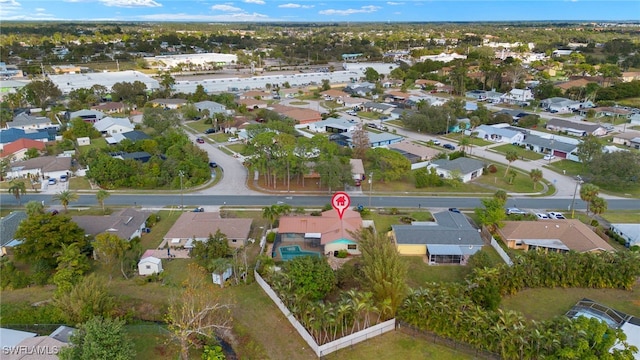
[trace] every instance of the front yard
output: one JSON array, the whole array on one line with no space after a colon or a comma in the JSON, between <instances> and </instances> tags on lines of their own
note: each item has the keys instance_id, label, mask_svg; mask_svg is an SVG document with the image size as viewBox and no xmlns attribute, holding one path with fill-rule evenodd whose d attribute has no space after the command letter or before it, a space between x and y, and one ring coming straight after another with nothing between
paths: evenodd
<instances>
[{"instance_id":1,"label":"front yard","mask_svg":"<svg viewBox=\"0 0 640 360\"><path fill-rule=\"evenodd\" d=\"M512 144L503 144L490 149L494 151L507 155L505 154L509 151L514 151L520 159L535 160L539 160L544 158L544 154L537 153L520 147Z\"/></svg>"}]
</instances>

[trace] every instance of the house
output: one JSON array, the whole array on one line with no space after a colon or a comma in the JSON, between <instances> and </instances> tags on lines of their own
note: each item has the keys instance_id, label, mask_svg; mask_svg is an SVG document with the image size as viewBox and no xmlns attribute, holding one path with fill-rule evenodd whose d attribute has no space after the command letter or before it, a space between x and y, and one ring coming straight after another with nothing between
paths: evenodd
<instances>
[{"instance_id":1,"label":"house","mask_svg":"<svg viewBox=\"0 0 640 360\"><path fill-rule=\"evenodd\" d=\"M178 109L188 103L187 100L183 99L155 99L149 102L155 107L161 107L165 109Z\"/></svg>"},{"instance_id":2,"label":"house","mask_svg":"<svg viewBox=\"0 0 640 360\"><path fill-rule=\"evenodd\" d=\"M542 109L554 113L570 113L576 110L583 108L590 107L590 103L583 103L566 98L556 97L540 100L540 105Z\"/></svg>"},{"instance_id":3,"label":"house","mask_svg":"<svg viewBox=\"0 0 640 360\"><path fill-rule=\"evenodd\" d=\"M353 179L361 181L365 179L365 171L362 159L349 159L352 171L351 169Z\"/></svg>"},{"instance_id":4,"label":"house","mask_svg":"<svg viewBox=\"0 0 640 360\"><path fill-rule=\"evenodd\" d=\"M243 99L238 99L237 98L236 103L240 106L244 105L248 110L262 109L266 109L268 107L268 103L266 101L253 99L254 98L245 98Z\"/></svg>"},{"instance_id":5,"label":"house","mask_svg":"<svg viewBox=\"0 0 640 360\"><path fill-rule=\"evenodd\" d=\"M640 71L636 71L630 72L623 72L621 78L623 82L629 82L637 80L640 80Z\"/></svg>"},{"instance_id":6,"label":"house","mask_svg":"<svg viewBox=\"0 0 640 360\"><path fill-rule=\"evenodd\" d=\"M634 113L629 117L631 126L632 125L640 125L640 113Z\"/></svg>"},{"instance_id":7,"label":"house","mask_svg":"<svg viewBox=\"0 0 640 360\"><path fill-rule=\"evenodd\" d=\"M35 333L13 330L12 329L0 328L0 347L3 351L3 360L16 360L39 359L45 360L48 359L58 359L58 353L64 347L69 346L68 342L66 343L57 339L52 336L39 336Z\"/></svg>"},{"instance_id":8,"label":"house","mask_svg":"<svg viewBox=\"0 0 640 360\"><path fill-rule=\"evenodd\" d=\"M163 238L172 246L183 246L188 249L193 248L195 241L207 241L210 235L214 235L218 230L227 237L229 246L234 248L238 248L247 244L251 229L252 219L248 218L221 218L219 212L184 212Z\"/></svg>"},{"instance_id":9,"label":"house","mask_svg":"<svg viewBox=\"0 0 640 360\"><path fill-rule=\"evenodd\" d=\"M435 89L436 91L441 88L445 86L446 85L438 81L425 79L417 79L414 83L415 83L415 85L420 87L424 90L425 89Z\"/></svg>"},{"instance_id":10,"label":"house","mask_svg":"<svg viewBox=\"0 0 640 360\"><path fill-rule=\"evenodd\" d=\"M369 142L369 147L373 148L377 147L381 147L393 144L401 141L405 138L403 136L387 132L379 133L375 133L368 131L366 131ZM353 131L336 134L331 136L330 140L334 141L342 146L347 146L351 148L353 147L353 141L354 131Z\"/></svg>"},{"instance_id":11,"label":"house","mask_svg":"<svg viewBox=\"0 0 640 360\"><path fill-rule=\"evenodd\" d=\"M520 145L524 145L527 149L538 153L547 154L551 154L559 158L566 159L579 162L576 152L579 142L569 142L564 140L564 137L556 136L551 136L545 135L545 137L536 135L528 134Z\"/></svg>"},{"instance_id":12,"label":"house","mask_svg":"<svg viewBox=\"0 0 640 360\"><path fill-rule=\"evenodd\" d=\"M16 330L5 328L0 328L0 348L5 349L9 349L14 348L24 340L36 337L39 334L30 332ZM5 353L2 355L6 355ZM3 360L5 357L3 356Z\"/></svg>"},{"instance_id":13,"label":"house","mask_svg":"<svg viewBox=\"0 0 640 360\"><path fill-rule=\"evenodd\" d=\"M458 176L465 183L470 181L482 175L484 166L484 162L466 157L461 157L453 160L440 159L432 162L428 167L429 169L433 167L440 176L449 179L453 178L454 176Z\"/></svg>"},{"instance_id":14,"label":"house","mask_svg":"<svg viewBox=\"0 0 640 360\"><path fill-rule=\"evenodd\" d=\"M358 98L346 97L347 98L342 98L340 102L343 106L353 109L360 109L365 102L366 102L366 99L362 98Z\"/></svg>"},{"instance_id":15,"label":"house","mask_svg":"<svg viewBox=\"0 0 640 360\"><path fill-rule=\"evenodd\" d=\"M91 107L92 110L97 110L104 113L110 114L117 113L121 113L125 111L126 111L127 107L124 103L120 102L109 102L94 106Z\"/></svg>"},{"instance_id":16,"label":"house","mask_svg":"<svg viewBox=\"0 0 640 360\"><path fill-rule=\"evenodd\" d=\"M241 99L246 99L267 100L272 100L274 95L270 92L261 91L255 90L251 90L243 93L238 97Z\"/></svg>"},{"instance_id":17,"label":"house","mask_svg":"<svg viewBox=\"0 0 640 360\"><path fill-rule=\"evenodd\" d=\"M524 221L505 221L503 227L498 229L498 233L509 249L538 250L562 252L574 251L579 252L590 252L613 251L613 247L597 235L586 225L577 219L560 220Z\"/></svg>"},{"instance_id":18,"label":"house","mask_svg":"<svg viewBox=\"0 0 640 360\"><path fill-rule=\"evenodd\" d=\"M440 151L427 146L424 146L405 139L399 142L387 146L391 149L399 152L413 163L418 162L429 160L436 157L440 154Z\"/></svg>"},{"instance_id":19,"label":"house","mask_svg":"<svg viewBox=\"0 0 640 360\"><path fill-rule=\"evenodd\" d=\"M330 101L335 101L339 103L341 103L341 99L347 98L351 96L346 92L334 89L328 89L330 90L322 91L320 94L323 96L325 100Z\"/></svg>"},{"instance_id":20,"label":"house","mask_svg":"<svg viewBox=\"0 0 640 360\"><path fill-rule=\"evenodd\" d=\"M199 112L203 112L205 110L209 111L209 115L217 114L220 113L224 114L228 114L228 110L227 110L226 106L213 101L205 100L207 101L203 101L194 103L194 105Z\"/></svg>"},{"instance_id":21,"label":"house","mask_svg":"<svg viewBox=\"0 0 640 360\"><path fill-rule=\"evenodd\" d=\"M146 221L152 213L148 211L143 211L132 208L127 208L110 215L100 216L90 215L76 216L72 216L72 220L77 223L80 228L84 229L86 234L94 236L103 233L110 233L116 235L120 238L130 241L136 237L140 237L146 227Z\"/></svg>"},{"instance_id":22,"label":"house","mask_svg":"<svg viewBox=\"0 0 640 360\"><path fill-rule=\"evenodd\" d=\"M389 115L391 112L395 107L395 106L387 104L382 103L370 102L365 102L362 106L365 112L366 111Z\"/></svg>"},{"instance_id":23,"label":"house","mask_svg":"<svg viewBox=\"0 0 640 360\"><path fill-rule=\"evenodd\" d=\"M348 94L363 97L367 96L372 93L373 90L375 90L376 85L372 83L368 82L364 82L360 83L352 83L348 85L342 90Z\"/></svg>"},{"instance_id":24,"label":"house","mask_svg":"<svg viewBox=\"0 0 640 360\"><path fill-rule=\"evenodd\" d=\"M72 157L41 156L36 158L15 162L11 164L11 169L7 174L12 178L21 178L29 176L58 178L62 175L69 175L72 167Z\"/></svg>"},{"instance_id":25,"label":"house","mask_svg":"<svg viewBox=\"0 0 640 360\"><path fill-rule=\"evenodd\" d=\"M568 89L576 87L579 88L583 88L587 85L591 83L595 83L596 82L592 81L582 78L577 79L573 80L554 85L557 87L563 90L565 93Z\"/></svg>"},{"instance_id":26,"label":"house","mask_svg":"<svg viewBox=\"0 0 640 360\"><path fill-rule=\"evenodd\" d=\"M139 275L144 276L162 273L163 269L162 264L162 259L152 256L148 256L140 259L138 263L138 267Z\"/></svg>"},{"instance_id":27,"label":"house","mask_svg":"<svg viewBox=\"0 0 640 360\"><path fill-rule=\"evenodd\" d=\"M322 212L321 216L284 216L280 218L278 231L282 245L288 245L298 243L313 248L319 248L322 253L333 253L334 251L345 250L350 254L359 256L360 252L357 242L352 235L353 232L363 227L363 221L359 213L350 209L346 209L341 220L336 211L330 210Z\"/></svg>"},{"instance_id":28,"label":"house","mask_svg":"<svg viewBox=\"0 0 640 360\"><path fill-rule=\"evenodd\" d=\"M603 126L596 124L585 122L576 122L557 118L553 118L547 121L546 128L548 130L562 132L566 132L571 135L578 136L594 135L595 136L604 136L607 134L607 130Z\"/></svg>"},{"instance_id":29,"label":"house","mask_svg":"<svg viewBox=\"0 0 640 360\"><path fill-rule=\"evenodd\" d=\"M326 118L328 119L309 124L307 128L313 132L334 133L338 133L349 132L353 131L357 128L359 124L354 121L341 118Z\"/></svg>"},{"instance_id":30,"label":"house","mask_svg":"<svg viewBox=\"0 0 640 360\"><path fill-rule=\"evenodd\" d=\"M46 117L42 116L33 116L24 112L15 116L12 121L6 123L6 128L10 129L12 128L26 130L37 130L41 129L56 128L60 126L56 123L55 126L50 119Z\"/></svg>"},{"instance_id":31,"label":"house","mask_svg":"<svg viewBox=\"0 0 640 360\"><path fill-rule=\"evenodd\" d=\"M524 104L534 99L533 92L529 89L517 89L515 88L502 95L501 98L502 102L512 104Z\"/></svg>"},{"instance_id":32,"label":"house","mask_svg":"<svg viewBox=\"0 0 640 360\"><path fill-rule=\"evenodd\" d=\"M93 124L94 128L98 131L103 134L114 134L127 132L132 131L136 128L135 127L128 118L122 118L106 117Z\"/></svg>"},{"instance_id":33,"label":"house","mask_svg":"<svg viewBox=\"0 0 640 360\"><path fill-rule=\"evenodd\" d=\"M617 223L610 225L610 230L627 241L625 245L628 247L635 246L640 246L640 223Z\"/></svg>"},{"instance_id":34,"label":"house","mask_svg":"<svg viewBox=\"0 0 640 360\"><path fill-rule=\"evenodd\" d=\"M22 211L15 211L1 218L0 219L0 256L3 256L7 254L7 249L19 244L21 239L15 239L15 235L21 222L27 218L26 212Z\"/></svg>"},{"instance_id":35,"label":"house","mask_svg":"<svg viewBox=\"0 0 640 360\"><path fill-rule=\"evenodd\" d=\"M522 132L513 130L508 128L508 124L496 124L500 126L484 125L484 124L475 128L472 132L477 132L477 137L481 139L498 143L508 143L512 144L514 143L519 144L523 141L525 136Z\"/></svg>"},{"instance_id":36,"label":"house","mask_svg":"<svg viewBox=\"0 0 640 360\"><path fill-rule=\"evenodd\" d=\"M4 129L0 130L0 149L1 151L5 145L13 142L19 139L24 138L43 142L44 143L55 140L55 133L43 130L31 131L26 131L21 129L13 128L8 129Z\"/></svg>"},{"instance_id":37,"label":"house","mask_svg":"<svg viewBox=\"0 0 640 360\"><path fill-rule=\"evenodd\" d=\"M640 132L634 131L628 131L623 133L617 133L612 136L612 141L614 144L618 144L630 147L637 149L640 149Z\"/></svg>"},{"instance_id":38,"label":"house","mask_svg":"<svg viewBox=\"0 0 640 360\"><path fill-rule=\"evenodd\" d=\"M428 264L465 264L469 257L482 249L484 243L480 236L479 231L470 224L465 215L457 212L445 211L432 214L435 222L415 222L410 225L392 225L389 235L401 255L412 255L427 256Z\"/></svg>"},{"instance_id":39,"label":"house","mask_svg":"<svg viewBox=\"0 0 640 360\"><path fill-rule=\"evenodd\" d=\"M100 120L105 117L104 113L100 111L91 109L84 109L79 111L71 112L65 112L65 120L69 120L77 118L81 118L84 122L94 123Z\"/></svg>"},{"instance_id":40,"label":"house","mask_svg":"<svg viewBox=\"0 0 640 360\"><path fill-rule=\"evenodd\" d=\"M624 118L628 118L631 116L632 112L623 108L617 107L596 107L592 109L596 118L603 117ZM583 110L580 114L586 114L587 110Z\"/></svg>"},{"instance_id":41,"label":"house","mask_svg":"<svg viewBox=\"0 0 640 360\"><path fill-rule=\"evenodd\" d=\"M485 101L495 103L499 103L502 99L503 94L492 90L472 90L466 92L464 96L480 101Z\"/></svg>"},{"instance_id":42,"label":"house","mask_svg":"<svg viewBox=\"0 0 640 360\"><path fill-rule=\"evenodd\" d=\"M311 109L288 106L276 104L272 106L272 110L285 117L291 118L298 124L306 124L321 121L322 117L321 113L315 110Z\"/></svg>"},{"instance_id":43,"label":"house","mask_svg":"<svg viewBox=\"0 0 640 360\"><path fill-rule=\"evenodd\" d=\"M6 145L0 151L0 157L5 158L9 157L13 161L20 160L24 160L25 155L28 150L34 148L40 152L45 150L46 146L44 142L25 138L21 138Z\"/></svg>"}]
</instances>

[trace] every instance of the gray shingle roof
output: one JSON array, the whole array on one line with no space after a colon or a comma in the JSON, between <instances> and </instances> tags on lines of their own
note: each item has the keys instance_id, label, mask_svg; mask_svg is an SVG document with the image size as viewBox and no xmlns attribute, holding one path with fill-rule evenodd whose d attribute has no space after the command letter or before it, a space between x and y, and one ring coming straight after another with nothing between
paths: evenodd
<instances>
[{"instance_id":1,"label":"gray shingle roof","mask_svg":"<svg viewBox=\"0 0 640 360\"><path fill-rule=\"evenodd\" d=\"M4 246L13 240L14 240L14 236L20 224L23 220L27 218L26 212L20 211L15 211L4 217L0 219L0 246Z\"/></svg>"},{"instance_id":2,"label":"gray shingle roof","mask_svg":"<svg viewBox=\"0 0 640 360\"><path fill-rule=\"evenodd\" d=\"M434 218L437 222L429 223L415 223L411 225L393 225L392 227L398 244L424 245L476 245L482 246L483 242L478 231L471 226L463 214L456 213L447 211L433 214Z\"/></svg>"},{"instance_id":3,"label":"gray shingle roof","mask_svg":"<svg viewBox=\"0 0 640 360\"><path fill-rule=\"evenodd\" d=\"M569 129L573 129L587 132L592 133L601 127L600 125L589 123L581 122L577 122L556 118L552 118L547 122L547 126L554 126L560 128Z\"/></svg>"},{"instance_id":4,"label":"gray shingle roof","mask_svg":"<svg viewBox=\"0 0 640 360\"><path fill-rule=\"evenodd\" d=\"M527 135L524 140L522 144L529 145L533 145L551 149L558 150L562 152L569 153L573 151L577 148L577 145L563 142L558 140L553 140L545 138L535 135Z\"/></svg>"},{"instance_id":5,"label":"gray shingle roof","mask_svg":"<svg viewBox=\"0 0 640 360\"><path fill-rule=\"evenodd\" d=\"M72 220L77 223L80 228L84 229L86 234L95 235L106 232L112 233L123 239L129 240L134 233L145 223L151 212L141 211L131 208L127 208L118 213L106 216L73 216Z\"/></svg>"},{"instance_id":6,"label":"gray shingle roof","mask_svg":"<svg viewBox=\"0 0 640 360\"><path fill-rule=\"evenodd\" d=\"M452 171L458 170L462 175L467 174L480 169L484 168L484 163L481 161L469 158L464 157L460 157L455 159L451 161L444 159L440 159L433 162L436 165L441 169Z\"/></svg>"}]
</instances>

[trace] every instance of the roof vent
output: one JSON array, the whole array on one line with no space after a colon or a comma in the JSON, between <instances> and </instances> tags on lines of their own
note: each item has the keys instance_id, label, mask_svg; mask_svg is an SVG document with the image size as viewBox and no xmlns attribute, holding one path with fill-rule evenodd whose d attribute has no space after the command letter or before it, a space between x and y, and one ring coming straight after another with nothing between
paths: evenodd
<instances>
[{"instance_id":1,"label":"roof vent","mask_svg":"<svg viewBox=\"0 0 640 360\"><path fill-rule=\"evenodd\" d=\"M127 225L132 221L133 217L129 217L125 222L125 225Z\"/></svg>"},{"instance_id":2,"label":"roof vent","mask_svg":"<svg viewBox=\"0 0 640 360\"><path fill-rule=\"evenodd\" d=\"M555 224L556 228L560 228L560 225L556 224L556 226Z\"/></svg>"}]
</instances>

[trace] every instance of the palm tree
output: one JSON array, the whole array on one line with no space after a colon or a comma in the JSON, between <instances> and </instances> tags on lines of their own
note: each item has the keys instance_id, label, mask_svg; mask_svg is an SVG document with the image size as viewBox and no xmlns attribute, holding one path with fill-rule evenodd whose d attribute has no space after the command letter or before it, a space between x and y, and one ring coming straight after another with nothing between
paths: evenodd
<instances>
[{"instance_id":1,"label":"palm tree","mask_svg":"<svg viewBox=\"0 0 640 360\"><path fill-rule=\"evenodd\" d=\"M270 229L273 229L273 224L277 216L277 214L273 205L272 206L263 208L262 217L268 221L270 226Z\"/></svg>"},{"instance_id":2,"label":"palm tree","mask_svg":"<svg viewBox=\"0 0 640 360\"><path fill-rule=\"evenodd\" d=\"M534 189L535 191L538 182L543 178L543 174L541 170L539 169L532 169L529 174L534 184Z\"/></svg>"},{"instance_id":3,"label":"palm tree","mask_svg":"<svg viewBox=\"0 0 640 360\"><path fill-rule=\"evenodd\" d=\"M607 209L608 205L606 200L604 198L597 196L590 200L589 207L591 210L593 215L592 218L596 216L597 215L604 213Z\"/></svg>"},{"instance_id":4,"label":"palm tree","mask_svg":"<svg viewBox=\"0 0 640 360\"><path fill-rule=\"evenodd\" d=\"M513 182L513 181L517 175L517 172L513 169L512 168L509 172L509 184L512 184Z\"/></svg>"},{"instance_id":5,"label":"palm tree","mask_svg":"<svg viewBox=\"0 0 640 360\"><path fill-rule=\"evenodd\" d=\"M25 204L25 210L28 216L30 216L44 213L44 207L42 202L33 201L29 201L29 202Z\"/></svg>"},{"instance_id":6,"label":"palm tree","mask_svg":"<svg viewBox=\"0 0 640 360\"><path fill-rule=\"evenodd\" d=\"M505 157L508 162L508 165L505 171L505 175L503 176L507 176L508 172L512 162L516 161L518 158L518 156L516 152L514 151L507 151Z\"/></svg>"},{"instance_id":7,"label":"palm tree","mask_svg":"<svg viewBox=\"0 0 640 360\"><path fill-rule=\"evenodd\" d=\"M459 146L461 147L462 152L466 152L467 149L470 148L471 144L469 138L463 136L459 142Z\"/></svg>"},{"instance_id":8,"label":"palm tree","mask_svg":"<svg viewBox=\"0 0 640 360\"><path fill-rule=\"evenodd\" d=\"M104 202L110 195L111 194L107 191L102 189L96 193L96 198L101 206L104 214L105 211Z\"/></svg>"},{"instance_id":9,"label":"palm tree","mask_svg":"<svg viewBox=\"0 0 640 360\"><path fill-rule=\"evenodd\" d=\"M10 187L8 188L8 192L14 196L20 205L21 205L21 195L27 194L26 193L26 187L24 182L19 180L12 180L10 183Z\"/></svg>"},{"instance_id":10,"label":"palm tree","mask_svg":"<svg viewBox=\"0 0 640 360\"><path fill-rule=\"evenodd\" d=\"M78 194L74 192L68 190L64 190L57 194L52 197L53 202L54 201L59 201L64 208L64 211L67 212L68 206L70 202L77 201L78 199Z\"/></svg>"},{"instance_id":11,"label":"palm tree","mask_svg":"<svg viewBox=\"0 0 640 360\"><path fill-rule=\"evenodd\" d=\"M593 199L598 196L599 192L599 187L593 184L591 184L587 183L587 184L582 185L580 189L580 198L587 203L587 215L589 214L590 206Z\"/></svg>"}]
</instances>

